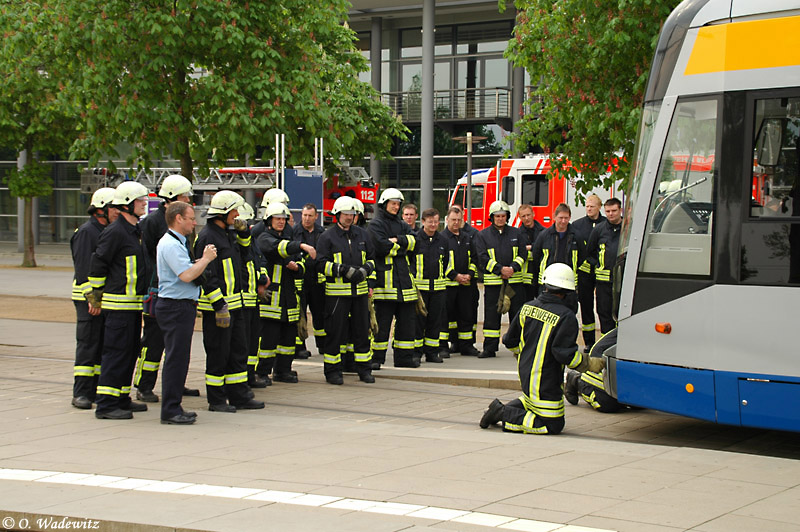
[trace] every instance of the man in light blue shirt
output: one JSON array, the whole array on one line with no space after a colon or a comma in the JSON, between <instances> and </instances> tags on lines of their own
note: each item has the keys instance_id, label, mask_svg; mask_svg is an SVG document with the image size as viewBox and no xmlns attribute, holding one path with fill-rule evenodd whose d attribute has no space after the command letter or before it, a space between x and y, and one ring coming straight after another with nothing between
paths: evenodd
<instances>
[{"instance_id":1,"label":"man in light blue shirt","mask_svg":"<svg viewBox=\"0 0 800 532\"><path fill-rule=\"evenodd\" d=\"M156 320L163 334L165 347L165 359L162 376L161 424L193 424L196 419L196 413L183 411L181 402L190 359L191 343L196 315L197 300L200 294L200 279L208 264L216 258L216 248L212 245L205 246L201 259L194 261L187 240L196 225L194 208L187 203L176 201L168 204L165 214L168 230L158 242L156 254L156 264L159 283L159 294L156 306Z\"/></svg>"}]
</instances>

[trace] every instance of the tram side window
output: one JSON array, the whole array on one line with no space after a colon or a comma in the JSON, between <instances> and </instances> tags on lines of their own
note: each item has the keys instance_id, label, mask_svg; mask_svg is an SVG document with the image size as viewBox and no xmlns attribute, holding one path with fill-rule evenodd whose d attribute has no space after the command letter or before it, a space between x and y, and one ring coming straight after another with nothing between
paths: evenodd
<instances>
[{"instance_id":1,"label":"tram side window","mask_svg":"<svg viewBox=\"0 0 800 532\"><path fill-rule=\"evenodd\" d=\"M522 176L522 199L521 203L528 204L535 206L545 206L549 204L549 193L548 186L549 180L545 174L527 174Z\"/></svg>"},{"instance_id":2,"label":"tram side window","mask_svg":"<svg viewBox=\"0 0 800 532\"><path fill-rule=\"evenodd\" d=\"M750 220L743 223L740 271L740 281L744 284L767 285L800 285L800 141L800 98L770 98L756 101L753 137L753 166L750 193Z\"/></svg>"},{"instance_id":3,"label":"tram side window","mask_svg":"<svg viewBox=\"0 0 800 532\"><path fill-rule=\"evenodd\" d=\"M505 177L504 176L502 184L503 190L502 197L505 202L511 205L515 203L515 180L514 176L509 175Z\"/></svg>"},{"instance_id":4,"label":"tram side window","mask_svg":"<svg viewBox=\"0 0 800 532\"><path fill-rule=\"evenodd\" d=\"M647 229L639 271L648 273L709 276L711 271L713 215L714 209L713 182L717 166L715 158L717 139L717 99L709 100L682 102L677 105L663 151L648 216Z\"/></svg>"},{"instance_id":5,"label":"tram side window","mask_svg":"<svg viewBox=\"0 0 800 532\"><path fill-rule=\"evenodd\" d=\"M483 206L483 195L484 189L483 185L472 185L472 208L479 208ZM457 190L453 203L454 205L458 205L464 207L466 204L467 186L460 186Z\"/></svg>"}]
</instances>

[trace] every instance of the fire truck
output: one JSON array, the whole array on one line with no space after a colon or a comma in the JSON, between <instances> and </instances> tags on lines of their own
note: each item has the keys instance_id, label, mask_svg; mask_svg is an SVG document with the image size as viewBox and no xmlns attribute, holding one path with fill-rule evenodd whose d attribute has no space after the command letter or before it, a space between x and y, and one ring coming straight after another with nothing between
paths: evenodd
<instances>
[{"instance_id":1,"label":"fire truck","mask_svg":"<svg viewBox=\"0 0 800 532\"><path fill-rule=\"evenodd\" d=\"M338 171L324 180L323 201L323 206L326 222L334 223L330 212L336 199L346 195L359 200L364 204L366 218L371 219L378 197L379 185L369 176L363 167L352 167L344 165L339 167Z\"/></svg>"},{"instance_id":2,"label":"fire truck","mask_svg":"<svg viewBox=\"0 0 800 532\"><path fill-rule=\"evenodd\" d=\"M574 181L556 175L549 179L550 159L549 155L529 155L524 158L499 160L493 168L472 170L471 208L466 210L468 181L466 175L459 180L457 186L450 199L449 205L459 205L465 208L465 220L471 220L471 225L480 231L488 225L488 209L493 202L499 199L506 201L509 205L511 212L510 218L512 225L519 226L520 222L516 212L521 204L531 204L535 219L545 226L551 225L553 212L558 204L565 203L571 207L573 220L584 216L585 209L578 200ZM609 198L620 195L616 186L609 189L597 188L592 191L604 201Z\"/></svg>"}]
</instances>

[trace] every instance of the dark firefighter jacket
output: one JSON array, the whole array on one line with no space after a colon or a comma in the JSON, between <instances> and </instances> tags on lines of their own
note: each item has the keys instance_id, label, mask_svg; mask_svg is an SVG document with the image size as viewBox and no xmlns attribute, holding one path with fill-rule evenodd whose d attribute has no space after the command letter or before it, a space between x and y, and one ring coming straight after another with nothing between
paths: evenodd
<instances>
[{"instance_id":1,"label":"dark firefighter jacket","mask_svg":"<svg viewBox=\"0 0 800 532\"><path fill-rule=\"evenodd\" d=\"M374 300L395 300L401 302L407 302L416 301L417 296L410 268L408 254L414 251L417 241L410 227L397 215L391 215L380 206L376 211L375 218L370 222L368 229L374 246L376 267L374 277L370 284L374 289L373 296ZM396 243L389 241L393 237L398 238Z\"/></svg>"},{"instance_id":2,"label":"dark firefighter jacket","mask_svg":"<svg viewBox=\"0 0 800 532\"><path fill-rule=\"evenodd\" d=\"M200 232L195 243L194 251L196 257L201 257L206 245L213 244L217 250L217 257L207 267L201 295L198 301L198 309L202 311L218 311L227 303L229 311L242 308L243 270L242 253L240 247L249 247L251 242L249 231L238 233L227 228L221 228L211 219L208 223Z\"/></svg>"},{"instance_id":3,"label":"dark firefighter jacket","mask_svg":"<svg viewBox=\"0 0 800 532\"><path fill-rule=\"evenodd\" d=\"M581 362L583 356L576 343L577 335L579 327L575 313L567 307L563 300L551 293L544 293L532 302L525 304L510 323L508 331L503 338L503 344L518 356L518 370L521 387L524 395L521 399L526 409L546 418L564 417L564 406L562 394L562 384L565 365L571 368L577 367Z\"/></svg>"},{"instance_id":4,"label":"dark firefighter jacket","mask_svg":"<svg viewBox=\"0 0 800 532\"><path fill-rule=\"evenodd\" d=\"M92 289L103 289L102 306L103 310L126 310L141 311L143 296L147 288L144 273L143 249L141 243L141 233L137 225L130 224L122 214L101 232L97 246L92 257L88 279Z\"/></svg>"},{"instance_id":5,"label":"dark firefighter jacket","mask_svg":"<svg viewBox=\"0 0 800 532\"><path fill-rule=\"evenodd\" d=\"M565 263L575 271L577 284L577 271L585 257L585 248L577 236L571 224L569 224L562 242L554 225L547 228L541 233L532 247L533 261L538 265L537 280L538 284L542 284L542 277L547 266L556 263Z\"/></svg>"},{"instance_id":6,"label":"dark firefighter jacket","mask_svg":"<svg viewBox=\"0 0 800 532\"><path fill-rule=\"evenodd\" d=\"M371 239L366 229L352 225L348 231L344 230L336 223L321 234L318 241L316 265L318 272L325 277L325 296L346 297L353 297L367 295L369 287L366 279L358 283L353 283L340 274L340 265L349 266L356 268L364 267L367 273L367 278L374 270L374 253Z\"/></svg>"},{"instance_id":7,"label":"dark firefighter jacket","mask_svg":"<svg viewBox=\"0 0 800 532\"><path fill-rule=\"evenodd\" d=\"M588 241L592 231L597 225L606 220L601 214L598 214L598 218L593 220L587 216L582 217L571 224L578 238L583 244L588 253ZM584 261L584 262L579 268L580 271L594 275L594 271L592 267Z\"/></svg>"},{"instance_id":8,"label":"dark firefighter jacket","mask_svg":"<svg viewBox=\"0 0 800 532\"><path fill-rule=\"evenodd\" d=\"M322 227L315 223L312 231L306 231L301 222L294 226L293 231L292 239L299 242L307 244L316 249L318 241L324 231ZM305 273L303 277L304 284L323 283L325 277L317 271L316 260L306 255L305 260Z\"/></svg>"},{"instance_id":9,"label":"dark firefighter jacket","mask_svg":"<svg viewBox=\"0 0 800 532\"><path fill-rule=\"evenodd\" d=\"M428 236L421 227L416 233L417 243L414 253L409 256L412 267L412 273L415 284L421 291L445 291L447 279L444 274L447 267L449 255L446 242L439 232L435 232L433 236Z\"/></svg>"},{"instance_id":10,"label":"dark firefighter jacket","mask_svg":"<svg viewBox=\"0 0 800 532\"><path fill-rule=\"evenodd\" d=\"M534 226L529 228L521 224L519 228L526 238L526 246L530 244L531 248L527 254L527 259L524 266L523 273L526 284L533 284L537 283L536 274L538 266L533 257L533 248L537 238L546 228L536 220L534 220Z\"/></svg>"},{"instance_id":11,"label":"dark firefighter jacket","mask_svg":"<svg viewBox=\"0 0 800 532\"><path fill-rule=\"evenodd\" d=\"M523 267L528 254L525 245L525 238L518 228L506 225L501 232L493 224L478 233L476 244L479 264L484 273L484 285L500 285L504 283L501 274L501 267L510 266L514 271L512 277L507 281L511 284L523 283Z\"/></svg>"},{"instance_id":12,"label":"dark firefighter jacket","mask_svg":"<svg viewBox=\"0 0 800 532\"><path fill-rule=\"evenodd\" d=\"M145 252L145 281L150 286L158 286L156 267L156 252L158 243L163 235L167 232L168 228L165 217L166 203L162 202L157 209L151 212L140 221L139 226L142 232L142 242Z\"/></svg>"},{"instance_id":13,"label":"dark firefighter jacket","mask_svg":"<svg viewBox=\"0 0 800 532\"><path fill-rule=\"evenodd\" d=\"M86 302L85 296L92 290L88 277L92 255L96 248L98 243L99 237L105 226L100 223L93 215L91 218L75 230L70 240L70 246L74 267L74 274L71 300Z\"/></svg>"},{"instance_id":14,"label":"dark firefighter jacket","mask_svg":"<svg viewBox=\"0 0 800 532\"><path fill-rule=\"evenodd\" d=\"M477 232L466 232L462 229L458 235L453 234L449 229L446 228L440 233L445 241L445 248L448 255L447 264L445 271L446 283L447 286L457 286L460 284L455 281L456 274L469 274L471 277L471 283L474 284L476 280L477 267L475 263L476 257L474 245Z\"/></svg>"},{"instance_id":15,"label":"dark firefighter jacket","mask_svg":"<svg viewBox=\"0 0 800 532\"><path fill-rule=\"evenodd\" d=\"M611 282L611 273L616 259L618 248L620 235L622 224L611 225L607 219L602 223L598 224L593 230L589 238L586 254L586 261L581 266L581 270L587 273L591 273L591 267L595 268L594 269L596 281L607 282Z\"/></svg>"},{"instance_id":16,"label":"dark firefighter jacket","mask_svg":"<svg viewBox=\"0 0 800 532\"><path fill-rule=\"evenodd\" d=\"M291 240L291 230L279 232L269 227L258 236L257 244L266 261L266 271L271 281L268 290L268 301L260 303L260 317L285 322L294 322L299 320L300 313L298 292L295 281L302 278L305 271L304 262L301 252L301 242ZM293 261L300 267L296 272L291 270L286 266Z\"/></svg>"}]
</instances>

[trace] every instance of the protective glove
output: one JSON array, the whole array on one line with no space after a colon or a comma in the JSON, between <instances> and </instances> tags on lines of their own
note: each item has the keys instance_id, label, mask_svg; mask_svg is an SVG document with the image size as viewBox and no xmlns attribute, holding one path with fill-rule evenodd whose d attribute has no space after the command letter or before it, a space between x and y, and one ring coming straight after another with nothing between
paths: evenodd
<instances>
[{"instance_id":1,"label":"protective glove","mask_svg":"<svg viewBox=\"0 0 800 532\"><path fill-rule=\"evenodd\" d=\"M238 232L242 232L247 230L248 226L246 221L238 218L237 217L234 221L233 225L234 229Z\"/></svg>"},{"instance_id":2,"label":"protective glove","mask_svg":"<svg viewBox=\"0 0 800 532\"><path fill-rule=\"evenodd\" d=\"M416 289L417 295L417 299L415 303L415 309L417 314L423 317L427 317L428 312L420 291L418 287Z\"/></svg>"},{"instance_id":3,"label":"protective glove","mask_svg":"<svg viewBox=\"0 0 800 532\"><path fill-rule=\"evenodd\" d=\"M578 366L573 369L581 373L588 371L596 373L600 373L605 369L606 365L605 359L602 357L596 357L584 356L581 362Z\"/></svg>"},{"instance_id":4,"label":"protective glove","mask_svg":"<svg viewBox=\"0 0 800 532\"><path fill-rule=\"evenodd\" d=\"M259 299L264 303L268 303L271 301L272 295L272 290L266 289L259 293Z\"/></svg>"},{"instance_id":5,"label":"protective glove","mask_svg":"<svg viewBox=\"0 0 800 532\"><path fill-rule=\"evenodd\" d=\"M228 328L231 322L231 318L227 303L221 309L215 312L215 322L217 327L222 328Z\"/></svg>"},{"instance_id":6,"label":"protective glove","mask_svg":"<svg viewBox=\"0 0 800 532\"><path fill-rule=\"evenodd\" d=\"M366 270L363 268L358 268L349 279L351 283L356 284L360 283L366 279Z\"/></svg>"},{"instance_id":7,"label":"protective glove","mask_svg":"<svg viewBox=\"0 0 800 532\"><path fill-rule=\"evenodd\" d=\"M305 341L308 337L307 318L304 312L301 311L299 319L297 325L298 337L302 340L300 341Z\"/></svg>"},{"instance_id":8,"label":"protective glove","mask_svg":"<svg viewBox=\"0 0 800 532\"><path fill-rule=\"evenodd\" d=\"M340 265L340 276L344 276L347 280L351 280L353 275L356 275L357 269L351 266L347 265Z\"/></svg>"},{"instance_id":9,"label":"protective glove","mask_svg":"<svg viewBox=\"0 0 800 532\"><path fill-rule=\"evenodd\" d=\"M91 292L86 295L87 302L94 308L101 308L102 304L103 290L95 288L91 290Z\"/></svg>"},{"instance_id":10,"label":"protective glove","mask_svg":"<svg viewBox=\"0 0 800 532\"><path fill-rule=\"evenodd\" d=\"M500 292L497 303L497 312L502 315L509 312L511 304L511 300L515 294L512 288L508 284L504 284Z\"/></svg>"},{"instance_id":11,"label":"protective glove","mask_svg":"<svg viewBox=\"0 0 800 532\"><path fill-rule=\"evenodd\" d=\"M374 304L372 298L368 298L368 305L370 321L370 329L373 335L377 336L379 331L379 327L378 323L375 309Z\"/></svg>"}]
</instances>

